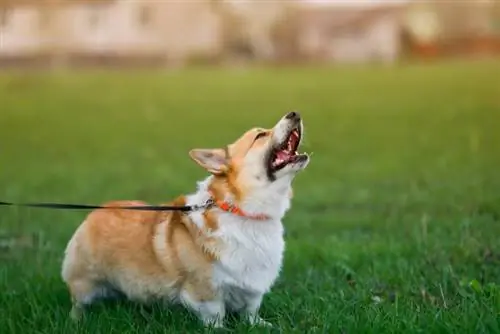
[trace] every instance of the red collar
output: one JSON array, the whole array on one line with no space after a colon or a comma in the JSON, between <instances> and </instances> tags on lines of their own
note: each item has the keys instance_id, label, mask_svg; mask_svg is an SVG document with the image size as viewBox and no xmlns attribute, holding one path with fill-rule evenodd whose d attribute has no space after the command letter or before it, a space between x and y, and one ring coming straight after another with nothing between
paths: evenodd
<instances>
[{"instance_id":1,"label":"red collar","mask_svg":"<svg viewBox=\"0 0 500 334\"><path fill-rule=\"evenodd\" d=\"M265 214L259 213L261 214L252 214L244 212L242 209L237 206L226 201L220 200L215 199L213 195L211 197L214 204L215 205L222 210L236 215L238 216L256 220L269 220L271 217Z\"/></svg>"}]
</instances>

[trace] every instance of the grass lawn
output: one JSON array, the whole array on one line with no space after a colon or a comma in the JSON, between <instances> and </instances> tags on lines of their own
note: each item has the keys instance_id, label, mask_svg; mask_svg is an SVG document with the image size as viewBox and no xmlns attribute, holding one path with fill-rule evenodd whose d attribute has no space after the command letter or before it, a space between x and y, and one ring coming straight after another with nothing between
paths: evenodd
<instances>
[{"instance_id":1,"label":"grass lawn","mask_svg":"<svg viewBox=\"0 0 500 334\"><path fill-rule=\"evenodd\" d=\"M213 147L229 143L250 126L272 126L283 113L295 109L302 112L306 128L305 150L314 153L308 169L296 178L293 208L285 218L287 248L282 276L263 302L262 316L277 327L270 332L323 333L500 333L500 62L409 65L393 68L346 68L258 69L251 71L201 69L171 72L151 71L119 72L36 73L6 72L0 74L0 200L98 203L112 199L143 199L156 204L195 189L195 182L206 174L188 158L187 151L195 147ZM69 320L70 299L60 277L60 264L66 243L86 212L34 209L0 208L0 331L4 333L188 333L204 331L192 315L180 308L162 309L158 304L147 310L125 302L95 305L85 320L77 326ZM227 331L246 332L252 329L232 318Z\"/></svg>"}]
</instances>

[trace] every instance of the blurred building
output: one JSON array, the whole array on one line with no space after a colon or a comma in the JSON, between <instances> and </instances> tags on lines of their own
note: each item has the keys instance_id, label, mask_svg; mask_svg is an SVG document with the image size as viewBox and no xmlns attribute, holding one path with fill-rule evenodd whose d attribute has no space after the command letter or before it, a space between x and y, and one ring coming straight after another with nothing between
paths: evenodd
<instances>
[{"instance_id":1,"label":"blurred building","mask_svg":"<svg viewBox=\"0 0 500 334\"><path fill-rule=\"evenodd\" d=\"M209 54L218 51L221 42L220 21L210 6L209 1L148 1L126 0L15 0L3 2L0 24L0 58L14 60L49 58L58 63L73 61L98 61L102 62L125 61L168 61L175 62L197 53Z\"/></svg>"},{"instance_id":2,"label":"blurred building","mask_svg":"<svg viewBox=\"0 0 500 334\"><path fill-rule=\"evenodd\" d=\"M500 54L500 1L491 0L449 1L431 0L423 2L414 1L408 7L405 22L405 30L412 53L424 57L441 56L489 54Z\"/></svg>"},{"instance_id":3,"label":"blurred building","mask_svg":"<svg viewBox=\"0 0 500 334\"><path fill-rule=\"evenodd\" d=\"M403 13L406 6L406 2L392 1L379 1L373 4L362 6L355 2L341 4L329 3L313 6L302 6L299 17L298 40L299 50L307 59L341 62L363 62L378 61L386 63L393 63L399 56L401 48L400 41Z\"/></svg>"},{"instance_id":4,"label":"blurred building","mask_svg":"<svg viewBox=\"0 0 500 334\"><path fill-rule=\"evenodd\" d=\"M51 64L59 66L89 63L170 65L198 62L266 61L379 62L392 63L398 60L405 48L420 56L463 52L467 47L497 52L499 37L499 1L476 0L455 2L435 0L424 1L398 0L331 1L299 0L260 1L212 0L180 1L130 0L0 0L0 64Z\"/></svg>"}]
</instances>

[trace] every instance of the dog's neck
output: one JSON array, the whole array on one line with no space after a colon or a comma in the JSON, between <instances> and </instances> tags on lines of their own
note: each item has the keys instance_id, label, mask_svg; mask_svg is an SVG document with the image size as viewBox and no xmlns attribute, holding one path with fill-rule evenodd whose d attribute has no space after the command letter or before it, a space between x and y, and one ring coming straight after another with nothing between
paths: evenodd
<instances>
[{"instance_id":1,"label":"dog's neck","mask_svg":"<svg viewBox=\"0 0 500 334\"><path fill-rule=\"evenodd\" d=\"M245 193L245 197L237 202L234 195L230 192L225 192L224 197L219 199L235 205L236 205L243 211L251 215L265 215L269 216L271 220L280 221L283 217L290 206L291 183L291 179L287 178L282 178L268 185ZM214 177L211 176L198 183L198 188L196 192L188 196L188 205L199 205L205 203L212 197L209 189ZM243 216L241 219L245 219Z\"/></svg>"}]
</instances>

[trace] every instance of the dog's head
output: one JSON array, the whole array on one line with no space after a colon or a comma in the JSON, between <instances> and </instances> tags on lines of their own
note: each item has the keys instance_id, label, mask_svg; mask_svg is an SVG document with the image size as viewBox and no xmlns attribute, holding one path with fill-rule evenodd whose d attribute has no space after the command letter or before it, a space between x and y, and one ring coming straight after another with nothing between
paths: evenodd
<instances>
[{"instance_id":1,"label":"dog's head","mask_svg":"<svg viewBox=\"0 0 500 334\"><path fill-rule=\"evenodd\" d=\"M254 128L247 131L233 143L222 149L194 149L190 151L191 158L204 168L215 176L223 178L240 192L251 191L278 183L290 183L296 174L308 166L309 158L308 154L299 154L297 151L302 140L303 132L303 125L300 113L290 112L280 119L272 129Z\"/></svg>"}]
</instances>

